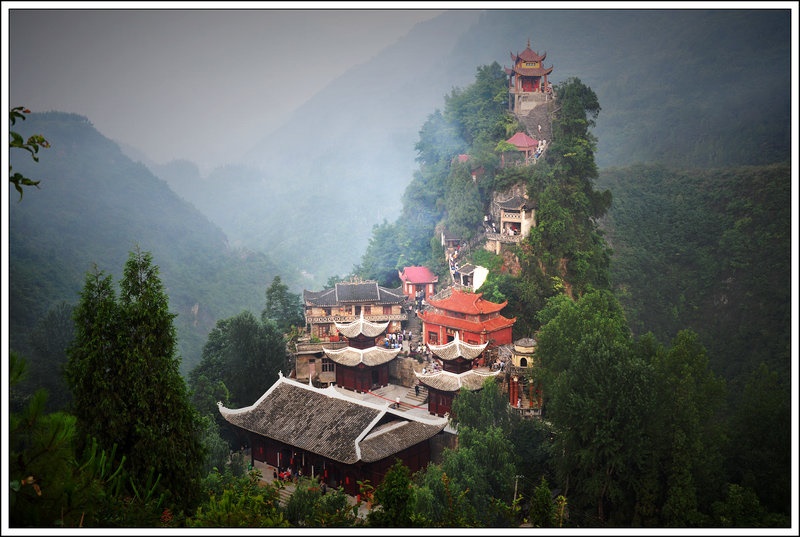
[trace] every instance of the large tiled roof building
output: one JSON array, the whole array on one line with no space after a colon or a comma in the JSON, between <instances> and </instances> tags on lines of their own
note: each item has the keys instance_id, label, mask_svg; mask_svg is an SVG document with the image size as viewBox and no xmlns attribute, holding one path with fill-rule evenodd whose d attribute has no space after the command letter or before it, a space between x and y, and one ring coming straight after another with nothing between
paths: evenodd
<instances>
[{"instance_id":1,"label":"large tiled roof building","mask_svg":"<svg viewBox=\"0 0 800 537\"><path fill-rule=\"evenodd\" d=\"M427 465L431 457L431 442L447 426L447 419L431 417L424 418L394 409L388 403L382 405L350 397L336 387L316 388L281 376L253 405L238 409L229 409L218 403L222 417L248 438L252 459L279 468L289 468L308 476L319 477L332 486L341 485L349 495L359 494L357 482L367 480L375 486L381 483L386 473L398 457L413 473Z\"/></svg>"}]
</instances>

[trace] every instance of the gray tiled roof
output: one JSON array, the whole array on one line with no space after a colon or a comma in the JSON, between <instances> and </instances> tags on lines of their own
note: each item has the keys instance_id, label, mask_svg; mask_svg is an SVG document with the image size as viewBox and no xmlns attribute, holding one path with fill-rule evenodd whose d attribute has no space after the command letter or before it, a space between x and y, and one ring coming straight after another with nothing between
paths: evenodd
<instances>
[{"instance_id":1,"label":"gray tiled roof","mask_svg":"<svg viewBox=\"0 0 800 537\"><path fill-rule=\"evenodd\" d=\"M395 453L429 439L444 428L444 424L436 425L413 421L393 421L376 428L360 442L361 456L363 462L371 462L386 458L387 453Z\"/></svg>"},{"instance_id":2,"label":"gray tiled roof","mask_svg":"<svg viewBox=\"0 0 800 537\"><path fill-rule=\"evenodd\" d=\"M479 345L466 343L461 341L457 332L454 340L442 345L427 344L431 351L442 360L449 361L462 357L468 360L472 360L481 354L487 346L488 342Z\"/></svg>"},{"instance_id":3,"label":"gray tiled roof","mask_svg":"<svg viewBox=\"0 0 800 537\"><path fill-rule=\"evenodd\" d=\"M471 391L475 391L481 389L484 383L487 378L497 376L501 371L488 371L471 370L458 374L442 371L431 374L427 374L415 373L420 383L437 390L451 392L457 392L463 387Z\"/></svg>"},{"instance_id":4,"label":"gray tiled roof","mask_svg":"<svg viewBox=\"0 0 800 537\"><path fill-rule=\"evenodd\" d=\"M406 298L402 291L402 287L394 288L387 288L379 286L374 280L366 282L339 282L332 288L319 291L304 290L303 295L304 301L308 304L320 307L331 307L346 304L399 304L404 302Z\"/></svg>"},{"instance_id":5,"label":"gray tiled roof","mask_svg":"<svg viewBox=\"0 0 800 537\"><path fill-rule=\"evenodd\" d=\"M529 338L523 338L514 342L514 354L524 355L533 354L535 351L536 343L535 339Z\"/></svg>"},{"instance_id":6,"label":"gray tiled roof","mask_svg":"<svg viewBox=\"0 0 800 537\"><path fill-rule=\"evenodd\" d=\"M254 405L240 409L228 409L218 403L220 413L230 423L243 429L325 457L346 464L353 464L359 461L369 462L382 459L434 436L446 426L446 420L421 420L409 415L401 415L379 405L346 397L333 388L318 389L282 376Z\"/></svg>"},{"instance_id":7,"label":"gray tiled roof","mask_svg":"<svg viewBox=\"0 0 800 537\"><path fill-rule=\"evenodd\" d=\"M338 301L343 303L360 302L366 302L373 303L378 302L380 298L378 282L372 281L370 282L361 282L357 283L341 282L336 284L336 293Z\"/></svg>"},{"instance_id":8,"label":"gray tiled roof","mask_svg":"<svg viewBox=\"0 0 800 537\"><path fill-rule=\"evenodd\" d=\"M336 329L347 338L354 338L361 334L371 338L376 337L385 332L389 324L389 321L377 323L366 320L365 319L362 311L360 318L350 323L343 323L335 322Z\"/></svg>"},{"instance_id":9,"label":"gray tiled roof","mask_svg":"<svg viewBox=\"0 0 800 537\"><path fill-rule=\"evenodd\" d=\"M513 210L519 210L526 206L529 201L517 194L508 200L499 203L500 208L504 209Z\"/></svg>"},{"instance_id":10,"label":"gray tiled roof","mask_svg":"<svg viewBox=\"0 0 800 537\"><path fill-rule=\"evenodd\" d=\"M459 267L458 271L460 274L467 275L472 274L476 268L475 265L467 263L460 267Z\"/></svg>"},{"instance_id":11,"label":"gray tiled roof","mask_svg":"<svg viewBox=\"0 0 800 537\"><path fill-rule=\"evenodd\" d=\"M336 363L345 366L355 366L361 363L368 366L374 366L383 364L388 362L396 357L402 349L401 348L387 349L383 347L374 346L366 349L358 349L350 347L339 349L324 349L325 354Z\"/></svg>"}]
</instances>

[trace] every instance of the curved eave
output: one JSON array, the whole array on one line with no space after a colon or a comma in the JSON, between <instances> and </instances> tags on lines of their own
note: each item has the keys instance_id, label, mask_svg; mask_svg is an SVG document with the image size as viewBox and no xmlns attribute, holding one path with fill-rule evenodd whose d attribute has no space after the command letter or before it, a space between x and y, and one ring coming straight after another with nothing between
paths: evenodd
<instances>
[{"instance_id":1,"label":"curved eave","mask_svg":"<svg viewBox=\"0 0 800 537\"><path fill-rule=\"evenodd\" d=\"M479 345L466 343L459 340L455 340L443 345L436 345L428 344L429 349L440 358L447 361L454 360L460 357L471 361L480 355L488 346L488 342Z\"/></svg>"},{"instance_id":2,"label":"curved eave","mask_svg":"<svg viewBox=\"0 0 800 537\"><path fill-rule=\"evenodd\" d=\"M401 350L400 348L392 349L388 349L381 347L374 346L366 349L356 349L349 347L338 349L329 349L323 348L323 350L328 357L337 364L352 367L362 364L369 366L375 366L384 364L394 359Z\"/></svg>"},{"instance_id":3,"label":"curved eave","mask_svg":"<svg viewBox=\"0 0 800 537\"><path fill-rule=\"evenodd\" d=\"M547 68L529 68L515 67L514 71L517 75L526 76L541 76L548 75L553 71L553 66Z\"/></svg>"},{"instance_id":4,"label":"curved eave","mask_svg":"<svg viewBox=\"0 0 800 537\"><path fill-rule=\"evenodd\" d=\"M447 392L458 392L463 387L470 391L475 391L481 389L486 379L498 375L501 371L495 371L491 372L487 371L472 370L458 374L442 371L431 374L422 374L415 371L415 375L420 383L431 389Z\"/></svg>"},{"instance_id":5,"label":"curved eave","mask_svg":"<svg viewBox=\"0 0 800 537\"><path fill-rule=\"evenodd\" d=\"M362 334L367 337L372 338L376 337L385 332L389 324L388 321L380 323L369 321L363 318L349 323L343 323L335 322L335 326L339 332L348 338L355 338Z\"/></svg>"}]
</instances>

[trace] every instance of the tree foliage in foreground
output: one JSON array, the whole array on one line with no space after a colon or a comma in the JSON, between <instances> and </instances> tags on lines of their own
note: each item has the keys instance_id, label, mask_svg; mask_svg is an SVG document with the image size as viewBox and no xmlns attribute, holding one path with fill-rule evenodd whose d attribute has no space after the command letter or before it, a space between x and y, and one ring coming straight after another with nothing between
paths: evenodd
<instances>
[{"instance_id":1,"label":"tree foliage in foreground","mask_svg":"<svg viewBox=\"0 0 800 537\"><path fill-rule=\"evenodd\" d=\"M50 144L44 136L37 134L29 136L27 140L21 135L14 131L9 131L9 146L13 149L21 149L27 151L35 162L38 162L38 153L40 148L49 148ZM40 181L36 181L18 172L14 172L11 164L9 162L9 175L10 181L18 193L21 201L23 196L23 187L35 186L37 189ZM11 127L15 124L18 119L25 120L30 111L22 106L12 108L9 115Z\"/></svg>"},{"instance_id":2,"label":"tree foliage in foreground","mask_svg":"<svg viewBox=\"0 0 800 537\"><path fill-rule=\"evenodd\" d=\"M284 337L274 322L268 318L266 322L259 320L251 311L244 311L230 318L220 320L212 330L204 347L202 361L190 374L190 384L196 395L203 386L217 393L228 393L232 404L239 406L246 406L255 402L278 377L278 372L285 372L287 355ZM206 406L201 410L216 413L216 407L212 408Z\"/></svg>"},{"instance_id":3,"label":"tree foliage in foreground","mask_svg":"<svg viewBox=\"0 0 800 537\"><path fill-rule=\"evenodd\" d=\"M572 505L586 508L593 506L595 523L603 524L618 517L634 490L644 457L644 432L650 380L646 365L632 353L632 339L620 307L609 291L597 291L585 295L576 302L561 296L542 311L542 319L547 320L539 334L537 352L548 375L546 411L556 430L554 451L558 479Z\"/></svg>"},{"instance_id":4,"label":"tree foliage in foreground","mask_svg":"<svg viewBox=\"0 0 800 537\"><path fill-rule=\"evenodd\" d=\"M165 527L178 523L169 510L163 510L163 494L158 493L153 481L134 486L125 465L126 458L117 456L116 445L109 450L100 448L95 438L83 443L86 450L79 452L79 435L76 417L65 412L45 413L46 390L39 388L20 412L11 412L9 423L9 477L8 502L10 527L18 528ZM9 355L10 389L12 395L19 381L26 375L25 359L13 351Z\"/></svg>"},{"instance_id":5,"label":"tree foliage in foreground","mask_svg":"<svg viewBox=\"0 0 800 537\"><path fill-rule=\"evenodd\" d=\"M80 302L75 311L75 339L68 352L67 379L74 397L74 412L83 435L97 439L101 447L109 450L116 445L120 454L126 456L129 472L136 483L145 483L152 474L160 475L160 488L171 495L171 502L180 507L190 506L197 497L198 481L205 455L201 444L202 424L189 401L186 385L179 371L179 359L176 355L176 336L166 294L150 254L137 250L130 253L125 266L118 297L113 287L111 277L98 270L87 274Z\"/></svg>"},{"instance_id":6,"label":"tree foliage in foreground","mask_svg":"<svg viewBox=\"0 0 800 537\"><path fill-rule=\"evenodd\" d=\"M268 485L261 482L261 472L253 469L245 476L236 476L230 472L213 471L202 482L202 495L206 498L193 515L187 521L187 527L200 528L241 528L286 527L290 526L279 503L279 489L276 482Z\"/></svg>"}]
</instances>

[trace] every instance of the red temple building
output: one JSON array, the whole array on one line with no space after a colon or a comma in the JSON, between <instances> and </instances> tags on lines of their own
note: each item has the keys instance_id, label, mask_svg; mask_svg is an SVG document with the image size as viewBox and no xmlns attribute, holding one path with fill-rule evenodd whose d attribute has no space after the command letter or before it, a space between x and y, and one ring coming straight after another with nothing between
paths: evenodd
<instances>
[{"instance_id":1,"label":"red temple building","mask_svg":"<svg viewBox=\"0 0 800 537\"><path fill-rule=\"evenodd\" d=\"M403 293L412 301L421 298L426 300L435 293L435 286L438 281L438 277L429 268L422 266L409 266L398 272L399 277L402 283Z\"/></svg>"},{"instance_id":2,"label":"red temple building","mask_svg":"<svg viewBox=\"0 0 800 537\"><path fill-rule=\"evenodd\" d=\"M471 391L480 390L487 378L496 376L501 372L474 368L474 362L484 351L489 343L477 345L461 342L457 333L455 339L444 345L436 345L428 344L428 348L443 362L442 370L433 372L415 373L419 382L428 388L428 410L430 414L444 416L450 413L453 401L463 387Z\"/></svg>"},{"instance_id":3,"label":"red temple building","mask_svg":"<svg viewBox=\"0 0 800 537\"><path fill-rule=\"evenodd\" d=\"M464 342L477 345L488 343L488 347L493 348L512 343L512 329L516 319L503 317L500 312L507 305L507 301L499 304L484 300L481 293L472 293L454 287L449 297L440 300L428 299L429 308L418 314L423 323L423 343L431 345L442 345L452 341L457 337Z\"/></svg>"}]
</instances>

